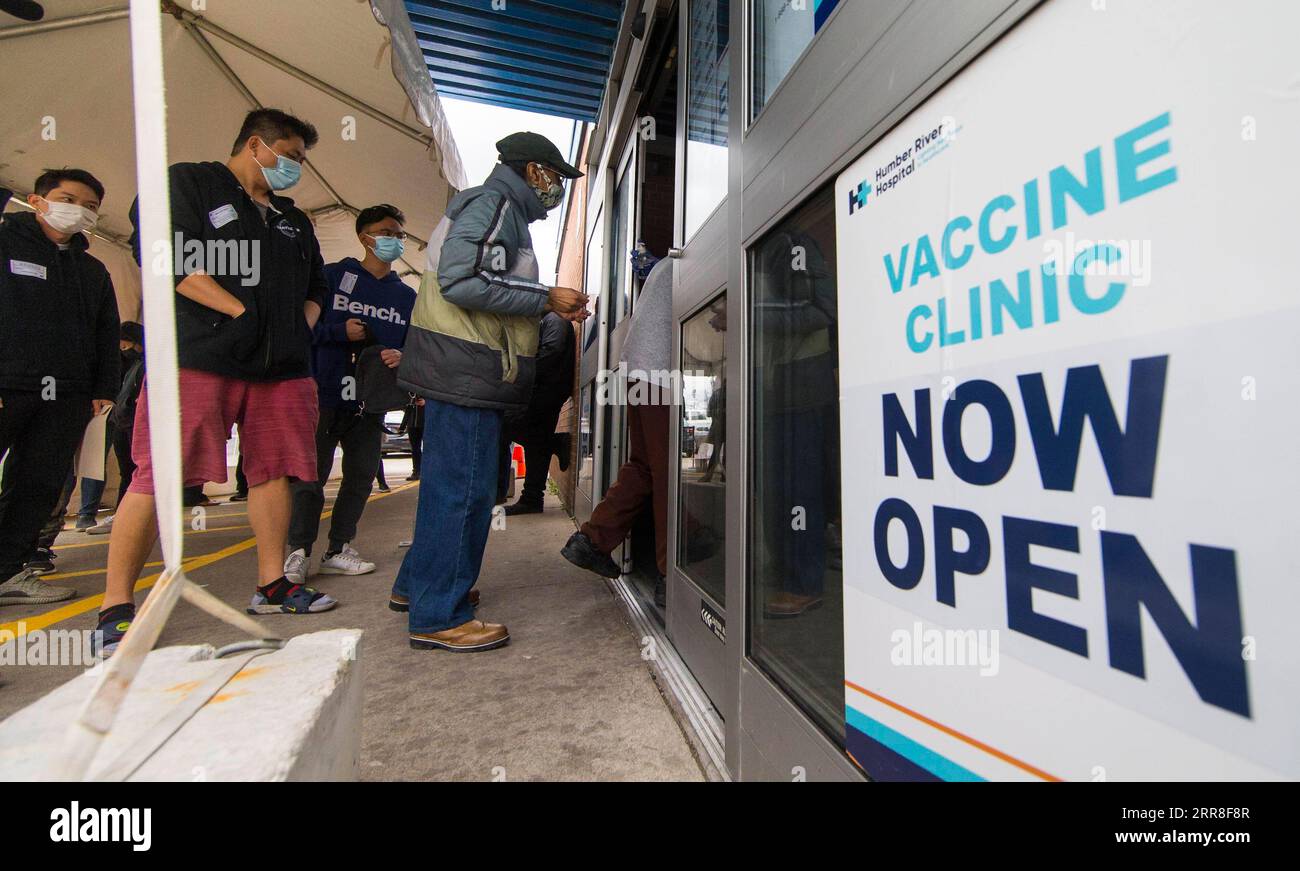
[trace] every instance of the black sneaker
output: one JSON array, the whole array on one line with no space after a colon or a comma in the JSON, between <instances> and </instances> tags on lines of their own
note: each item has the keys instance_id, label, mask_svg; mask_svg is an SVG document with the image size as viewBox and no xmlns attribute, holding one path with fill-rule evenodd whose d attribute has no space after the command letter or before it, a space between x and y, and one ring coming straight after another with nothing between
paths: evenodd
<instances>
[{"instance_id":1,"label":"black sneaker","mask_svg":"<svg viewBox=\"0 0 1300 871\"><path fill-rule=\"evenodd\" d=\"M622 574L620 568L608 555L597 550L588 537L579 531L571 536L561 551L561 555L574 565L607 578L616 579Z\"/></svg>"},{"instance_id":2,"label":"black sneaker","mask_svg":"<svg viewBox=\"0 0 1300 871\"><path fill-rule=\"evenodd\" d=\"M535 502L521 498L514 503L505 507L504 514L508 516L512 516L524 514L542 513L544 509L541 501Z\"/></svg>"},{"instance_id":3,"label":"black sneaker","mask_svg":"<svg viewBox=\"0 0 1300 871\"><path fill-rule=\"evenodd\" d=\"M245 502L248 498L247 492L241 492L237 491L231 495L228 501L232 503Z\"/></svg>"},{"instance_id":4,"label":"black sneaker","mask_svg":"<svg viewBox=\"0 0 1300 871\"><path fill-rule=\"evenodd\" d=\"M24 565L24 569L29 570L37 575L44 575L55 571L54 560L56 556L50 548L37 547Z\"/></svg>"}]
</instances>

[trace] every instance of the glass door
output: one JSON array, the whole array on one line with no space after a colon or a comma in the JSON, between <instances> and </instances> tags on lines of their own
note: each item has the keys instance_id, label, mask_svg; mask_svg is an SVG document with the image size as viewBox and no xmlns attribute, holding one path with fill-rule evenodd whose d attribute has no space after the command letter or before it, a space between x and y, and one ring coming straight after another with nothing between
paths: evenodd
<instances>
[{"instance_id":1,"label":"glass door","mask_svg":"<svg viewBox=\"0 0 1300 871\"><path fill-rule=\"evenodd\" d=\"M686 578L720 610L725 608L726 466L726 351L727 301L725 292L684 322L681 329L681 355L682 401L679 410L677 526L677 565Z\"/></svg>"}]
</instances>

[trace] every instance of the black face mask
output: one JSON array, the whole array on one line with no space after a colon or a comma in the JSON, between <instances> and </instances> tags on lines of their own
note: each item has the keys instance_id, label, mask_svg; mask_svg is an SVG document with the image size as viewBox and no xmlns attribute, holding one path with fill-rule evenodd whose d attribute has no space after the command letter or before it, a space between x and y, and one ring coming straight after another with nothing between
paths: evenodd
<instances>
[{"instance_id":1,"label":"black face mask","mask_svg":"<svg viewBox=\"0 0 1300 871\"><path fill-rule=\"evenodd\" d=\"M134 348L120 351L121 358L124 369L128 368L143 357L142 353Z\"/></svg>"}]
</instances>

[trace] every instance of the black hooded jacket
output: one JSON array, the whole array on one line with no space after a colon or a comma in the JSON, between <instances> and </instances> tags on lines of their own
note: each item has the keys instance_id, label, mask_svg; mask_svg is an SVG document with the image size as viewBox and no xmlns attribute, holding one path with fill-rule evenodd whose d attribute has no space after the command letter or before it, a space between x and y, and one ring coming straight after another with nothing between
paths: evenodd
<instances>
[{"instance_id":1,"label":"black hooded jacket","mask_svg":"<svg viewBox=\"0 0 1300 871\"><path fill-rule=\"evenodd\" d=\"M152 267L172 272L177 285L192 271L204 270L245 306L245 313L234 319L177 293L175 303L178 359L180 366L243 380L272 381L309 376L312 339L304 314L304 303L310 299L322 307L327 289L320 250L310 219L289 198L271 194L267 221L226 164L215 162L173 164L169 171L173 244L179 251L172 264L156 264L156 251L142 252ZM137 262L141 260L137 202L130 208Z\"/></svg>"},{"instance_id":2,"label":"black hooded jacket","mask_svg":"<svg viewBox=\"0 0 1300 871\"><path fill-rule=\"evenodd\" d=\"M33 213L17 212L5 215L0 228L0 389L36 392L55 387L55 398L65 393L112 401L119 389L119 318L115 294L109 273L100 261L86 252L90 244L83 234L74 234L64 250L47 238Z\"/></svg>"}]
</instances>

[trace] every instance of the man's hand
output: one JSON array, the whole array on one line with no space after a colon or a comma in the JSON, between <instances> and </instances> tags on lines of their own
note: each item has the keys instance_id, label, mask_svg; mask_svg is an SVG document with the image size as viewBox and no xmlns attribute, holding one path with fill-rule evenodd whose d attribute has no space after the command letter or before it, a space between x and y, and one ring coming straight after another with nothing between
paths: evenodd
<instances>
[{"instance_id":1,"label":"man's hand","mask_svg":"<svg viewBox=\"0 0 1300 871\"><path fill-rule=\"evenodd\" d=\"M350 318L345 322L345 327L347 338L351 341L359 341L364 340L366 333L365 323L361 319L355 318Z\"/></svg>"},{"instance_id":2,"label":"man's hand","mask_svg":"<svg viewBox=\"0 0 1300 871\"><path fill-rule=\"evenodd\" d=\"M385 349L380 352L381 360L390 368L397 368L402 358L402 352L394 349Z\"/></svg>"},{"instance_id":3,"label":"man's hand","mask_svg":"<svg viewBox=\"0 0 1300 871\"><path fill-rule=\"evenodd\" d=\"M209 275L201 271L196 271L185 277L176 287L178 293L206 307L234 318L241 316L245 311L245 307L238 298L228 292Z\"/></svg>"},{"instance_id":4,"label":"man's hand","mask_svg":"<svg viewBox=\"0 0 1300 871\"><path fill-rule=\"evenodd\" d=\"M548 301L544 310L548 312L555 312L570 320L581 319L581 318L570 317L585 311L588 301L587 295L575 289L564 287L553 287L549 289Z\"/></svg>"},{"instance_id":5,"label":"man's hand","mask_svg":"<svg viewBox=\"0 0 1300 871\"><path fill-rule=\"evenodd\" d=\"M113 407L114 403L112 400L98 399L94 399L92 402L93 414L97 416L108 411Z\"/></svg>"}]
</instances>

